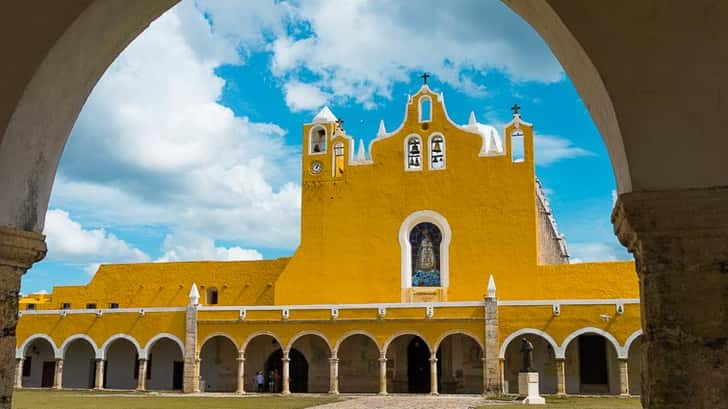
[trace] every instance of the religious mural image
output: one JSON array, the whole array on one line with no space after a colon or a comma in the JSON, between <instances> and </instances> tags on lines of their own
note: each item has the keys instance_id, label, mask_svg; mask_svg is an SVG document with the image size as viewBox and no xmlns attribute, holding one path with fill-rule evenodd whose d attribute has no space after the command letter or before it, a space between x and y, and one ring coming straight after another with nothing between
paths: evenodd
<instances>
[{"instance_id":1,"label":"religious mural image","mask_svg":"<svg viewBox=\"0 0 728 409\"><path fill-rule=\"evenodd\" d=\"M442 238L439 228L434 224L425 222L421 223L414 227L410 233L410 240L412 260L412 287L438 287L441 285L440 278L440 245Z\"/></svg>"}]
</instances>

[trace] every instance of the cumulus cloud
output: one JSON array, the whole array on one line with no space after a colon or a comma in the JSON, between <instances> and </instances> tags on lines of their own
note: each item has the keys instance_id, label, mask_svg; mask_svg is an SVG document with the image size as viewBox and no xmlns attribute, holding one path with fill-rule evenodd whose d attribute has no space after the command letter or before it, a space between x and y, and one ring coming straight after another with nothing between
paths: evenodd
<instances>
[{"instance_id":1,"label":"cumulus cloud","mask_svg":"<svg viewBox=\"0 0 728 409\"><path fill-rule=\"evenodd\" d=\"M284 88L286 105L294 112L301 111L311 111L316 110L322 107L326 104L330 97L331 96L322 91L317 87L312 85L299 82L292 82L285 84Z\"/></svg>"},{"instance_id":2,"label":"cumulus cloud","mask_svg":"<svg viewBox=\"0 0 728 409\"><path fill-rule=\"evenodd\" d=\"M220 247L216 246L213 240L190 232L182 232L166 236L163 244L164 254L156 261L175 261L198 260L219 260L223 261L240 260L258 260L262 259L262 254L253 249L244 249L238 246L226 247Z\"/></svg>"},{"instance_id":3,"label":"cumulus cloud","mask_svg":"<svg viewBox=\"0 0 728 409\"><path fill-rule=\"evenodd\" d=\"M47 212L44 232L46 236L48 250L48 260L55 261L76 263L78 262L85 263L91 260L102 260L106 262L143 262L149 260L149 256L142 251L136 248L103 229L86 229L78 222L73 220L67 211L59 209L52 209Z\"/></svg>"},{"instance_id":4,"label":"cumulus cloud","mask_svg":"<svg viewBox=\"0 0 728 409\"><path fill-rule=\"evenodd\" d=\"M573 145L572 141L566 138L550 135L544 135L536 134L534 137L535 160L537 165L544 166L548 166L556 162L561 160L587 156L594 156L593 152L584 149Z\"/></svg>"},{"instance_id":5,"label":"cumulus cloud","mask_svg":"<svg viewBox=\"0 0 728 409\"><path fill-rule=\"evenodd\" d=\"M587 242L583 243L569 243L569 253L571 254L570 263L594 262L599 261L607 261L628 260L632 258L623 247L617 243L599 242Z\"/></svg>"}]
</instances>

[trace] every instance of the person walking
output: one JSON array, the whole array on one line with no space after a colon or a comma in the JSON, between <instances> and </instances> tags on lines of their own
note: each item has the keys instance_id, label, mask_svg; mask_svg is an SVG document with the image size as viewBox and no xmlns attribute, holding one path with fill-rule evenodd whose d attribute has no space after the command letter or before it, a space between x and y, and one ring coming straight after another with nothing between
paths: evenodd
<instances>
[{"instance_id":1,"label":"person walking","mask_svg":"<svg viewBox=\"0 0 728 409\"><path fill-rule=\"evenodd\" d=\"M265 380L262 371L258 371L256 375L255 379L257 386L257 392L260 393L264 392L264 382Z\"/></svg>"},{"instance_id":2,"label":"person walking","mask_svg":"<svg viewBox=\"0 0 728 409\"><path fill-rule=\"evenodd\" d=\"M275 381L274 372L271 370L268 375L268 392L273 393L277 392L276 391L276 386Z\"/></svg>"}]
</instances>

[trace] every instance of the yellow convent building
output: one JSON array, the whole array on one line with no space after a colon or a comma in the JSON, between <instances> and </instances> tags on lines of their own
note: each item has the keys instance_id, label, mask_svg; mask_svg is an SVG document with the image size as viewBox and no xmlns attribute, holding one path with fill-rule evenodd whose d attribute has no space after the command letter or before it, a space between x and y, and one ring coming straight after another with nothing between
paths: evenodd
<instances>
[{"instance_id":1,"label":"yellow convent building","mask_svg":"<svg viewBox=\"0 0 728 409\"><path fill-rule=\"evenodd\" d=\"M257 391L256 373L264 372L264 390L276 392L463 393L497 394L516 391L522 338L532 341L542 394L625 394L639 390L640 342L641 327L638 283L633 262L569 264L565 241L556 228L548 203L535 176L532 126L523 120L517 110L503 131L478 123L472 113L468 124L457 125L448 117L443 96L425 85L407 100L403 124L391 133L382 125L366 152L361 141L355 154L355 142L327 107L303 128L301 243L292 257L261 261L157 263L102 265L88 285L55 287L51 294L23 297L17 333L17 387L30 387L249 392Z\"/></svg>"}]
</instances>

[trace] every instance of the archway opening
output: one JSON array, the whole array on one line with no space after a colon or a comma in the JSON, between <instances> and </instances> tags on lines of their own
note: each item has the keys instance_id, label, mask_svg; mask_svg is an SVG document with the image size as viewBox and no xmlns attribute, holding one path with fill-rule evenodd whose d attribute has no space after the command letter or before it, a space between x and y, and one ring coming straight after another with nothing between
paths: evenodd
<instances>
[{"instance_id":1,"label":"archway opening","mask_svg":"<svg viewBox=\"0 0 728 409\"><path fill-rule=\"evenodd\" d=\"M616 349L606 338L598 334L583 334L572 340L567 347L565 356L566 374L566 392L570 394L610 394L615 395L619 394L619 366Z\"/></svg>"},{"instance_id":2,"label":"archway opening","mask_svg":"<svg viewBox=\"0 0 728 409\"><path fill-rule=\"evenodd\" d=\"M292 393L304 393L308 392L308 363L304 355L296 349L289 350L289 388ZM270 355L265 363L266 380L268 384L267 391L277 393L282 391L282 367L283 351L279 348Z\"/></svg>"},{"instance_id":3,"label":"archway opening","mask_svg":"<svg viewBox=\"0 0 728 409\"><path fill-rule=\"evenodd\" d=\"M387 363L387 390L393 393L430 393L430 349L426 342L419 336L410 334L406 334L397 337L390 343L386 351Z\"/></svg>"},{"instance_id":4,"label":"archway opening","mask_svg":"<svg viewBox=\"0 0 728 409\"><path fill-rule=\"evenodd\" d=\"M200 352L200 374L201 390L208 392L234 392L237 387L237 365L238 351L234 343L226 337L222 336L214 336L206 341L203 345Z\"/></svg>"},{"instance_id":5,"label":"archway opening","mask_svg":"<svg viewBox=\"0 0 728 409\"><path fill-rule=\"evenodd\" d=\"M465 394L479 394L483 392L483 352L480 344L471 337L463 334L452 334L442 340L437 350L438 366L438 392L450 394L460 393Z\"/></svg>"},{"instance_id":6,"label":"archway opening","mask_svg":"<svg viewBox=\"0 0 728 409\"><path fill-rule=\"evenodd\" d=\"M36 338L25 347L24 354L24 359L22 371L22 387L52 387L55 373L55 357L54 348L48 340L41 338Z\"/></svg>"},{"instance_id":7,"label":"archway opening","mask_svg":"<svg viewBox=\"0 0 728 409\"><path fill-rule=\"evenodd\" d=\"M183 386L183 377L184 365L183 352L179 345L171 339L167 338L161 338L156 341L147 352L147 371L146 388L149 390L181 390Z\"/></svg>"},{"instance_id":8,"label":"archway opening","mask_svg":"<svg viewBox=\"0 0 728 409\"><path fill-rule=\"evenodd\" d=\"M279 385L282 373L282 364L279 358L277 367L270 362L271 356L279 350L282 359L282 353L281 346L277 339L270 335L258 335L249 341L245 347L245 372L246 376L245 383L245 390L251 392L278 392L276 383ZM259 388L256 378L259 372L263 377L263 382ZM271 387L270 380L273 379L273 387ZM277 369L278 381L276 381L276 370Z\"/></svg>"},{"instance_id":9,"label":"archway opening","mask_svg":"<svg viewBox=\"0 0 728 409\"><path fill-rule=\"evenodd\" d=\"M136 346L130 341L122 337L111 342L108 346L105 354L106 358L106 364L104 368L104 387L108 389L135 389L138 384L139 367L138 362L139 357Z\"/></svg>"},{"instance_id":10,"label":"archway opening","mask_svg":"<svg viewBox=\"0 0 728 409\"><path fill-rule=\"evenodd\" d=\"M520 351L522 343L521 339L525 338L533 344L533 367L539 372L540 393L547 394L555 394L557 390L557 385L555 352L551 344L542 337L535 334L526 334L522 336L514 338L507 347L504 359L504 375L505 379L504 390L508 393L518 393L518 374L522 366L522 355Z\"/></svg>"},{"instance_id":11,"label":"archway opening","mask_svg":"<svg viewBox=\"0 0 728 409\"><path fill-rule=\"evenodd\" d=\"M337 353L339 361L339 391L343 393L377 393L379 389L379 361L380 355L379 350L376 344L370 337L360 334L354 334L343 340L339 346Z\"/></svg>"},{"instance_id":12,"label":"archway opening","mask_svg":"<svg viewBox=\"0 0 728 409\"><path fill-rule=\"evenodd\" d=\"M328 392L330 384L330 366L331 350L325 340L318 335L308 334L297 339L291 346L291 351L298 350L305 357L306 369L297 367L303 362L300 360L294 360L292 355L290 365L291 391L295 392L293 388L294 383L305 388L300 392L323 393ZM300 380L296 381L294 376L305 377L306 381Z\"/></svg>"},{"instance_id":13,"label":"archway opening","mask_svg":"<svg viewBox=\"0 0 728 409\"><path fill-rule=\"evenodd\" d=\"M85 339L75 339L65 346L62 382L62 388L89 389L95 387L95 376L96 364L94 347Z\"/></svg>"},{"instance_id":14,"label":"archway opening","mask_svg":"<svg viewBox=\"0 0 728 409\"><path fill-rule=\"evenodd\" d=\"M629 389L630 395L641 395L641 374L642 352L642 342L643 336L639 335L630 345L628 353L628 369Z\"/></svg>"}]
</instances>

